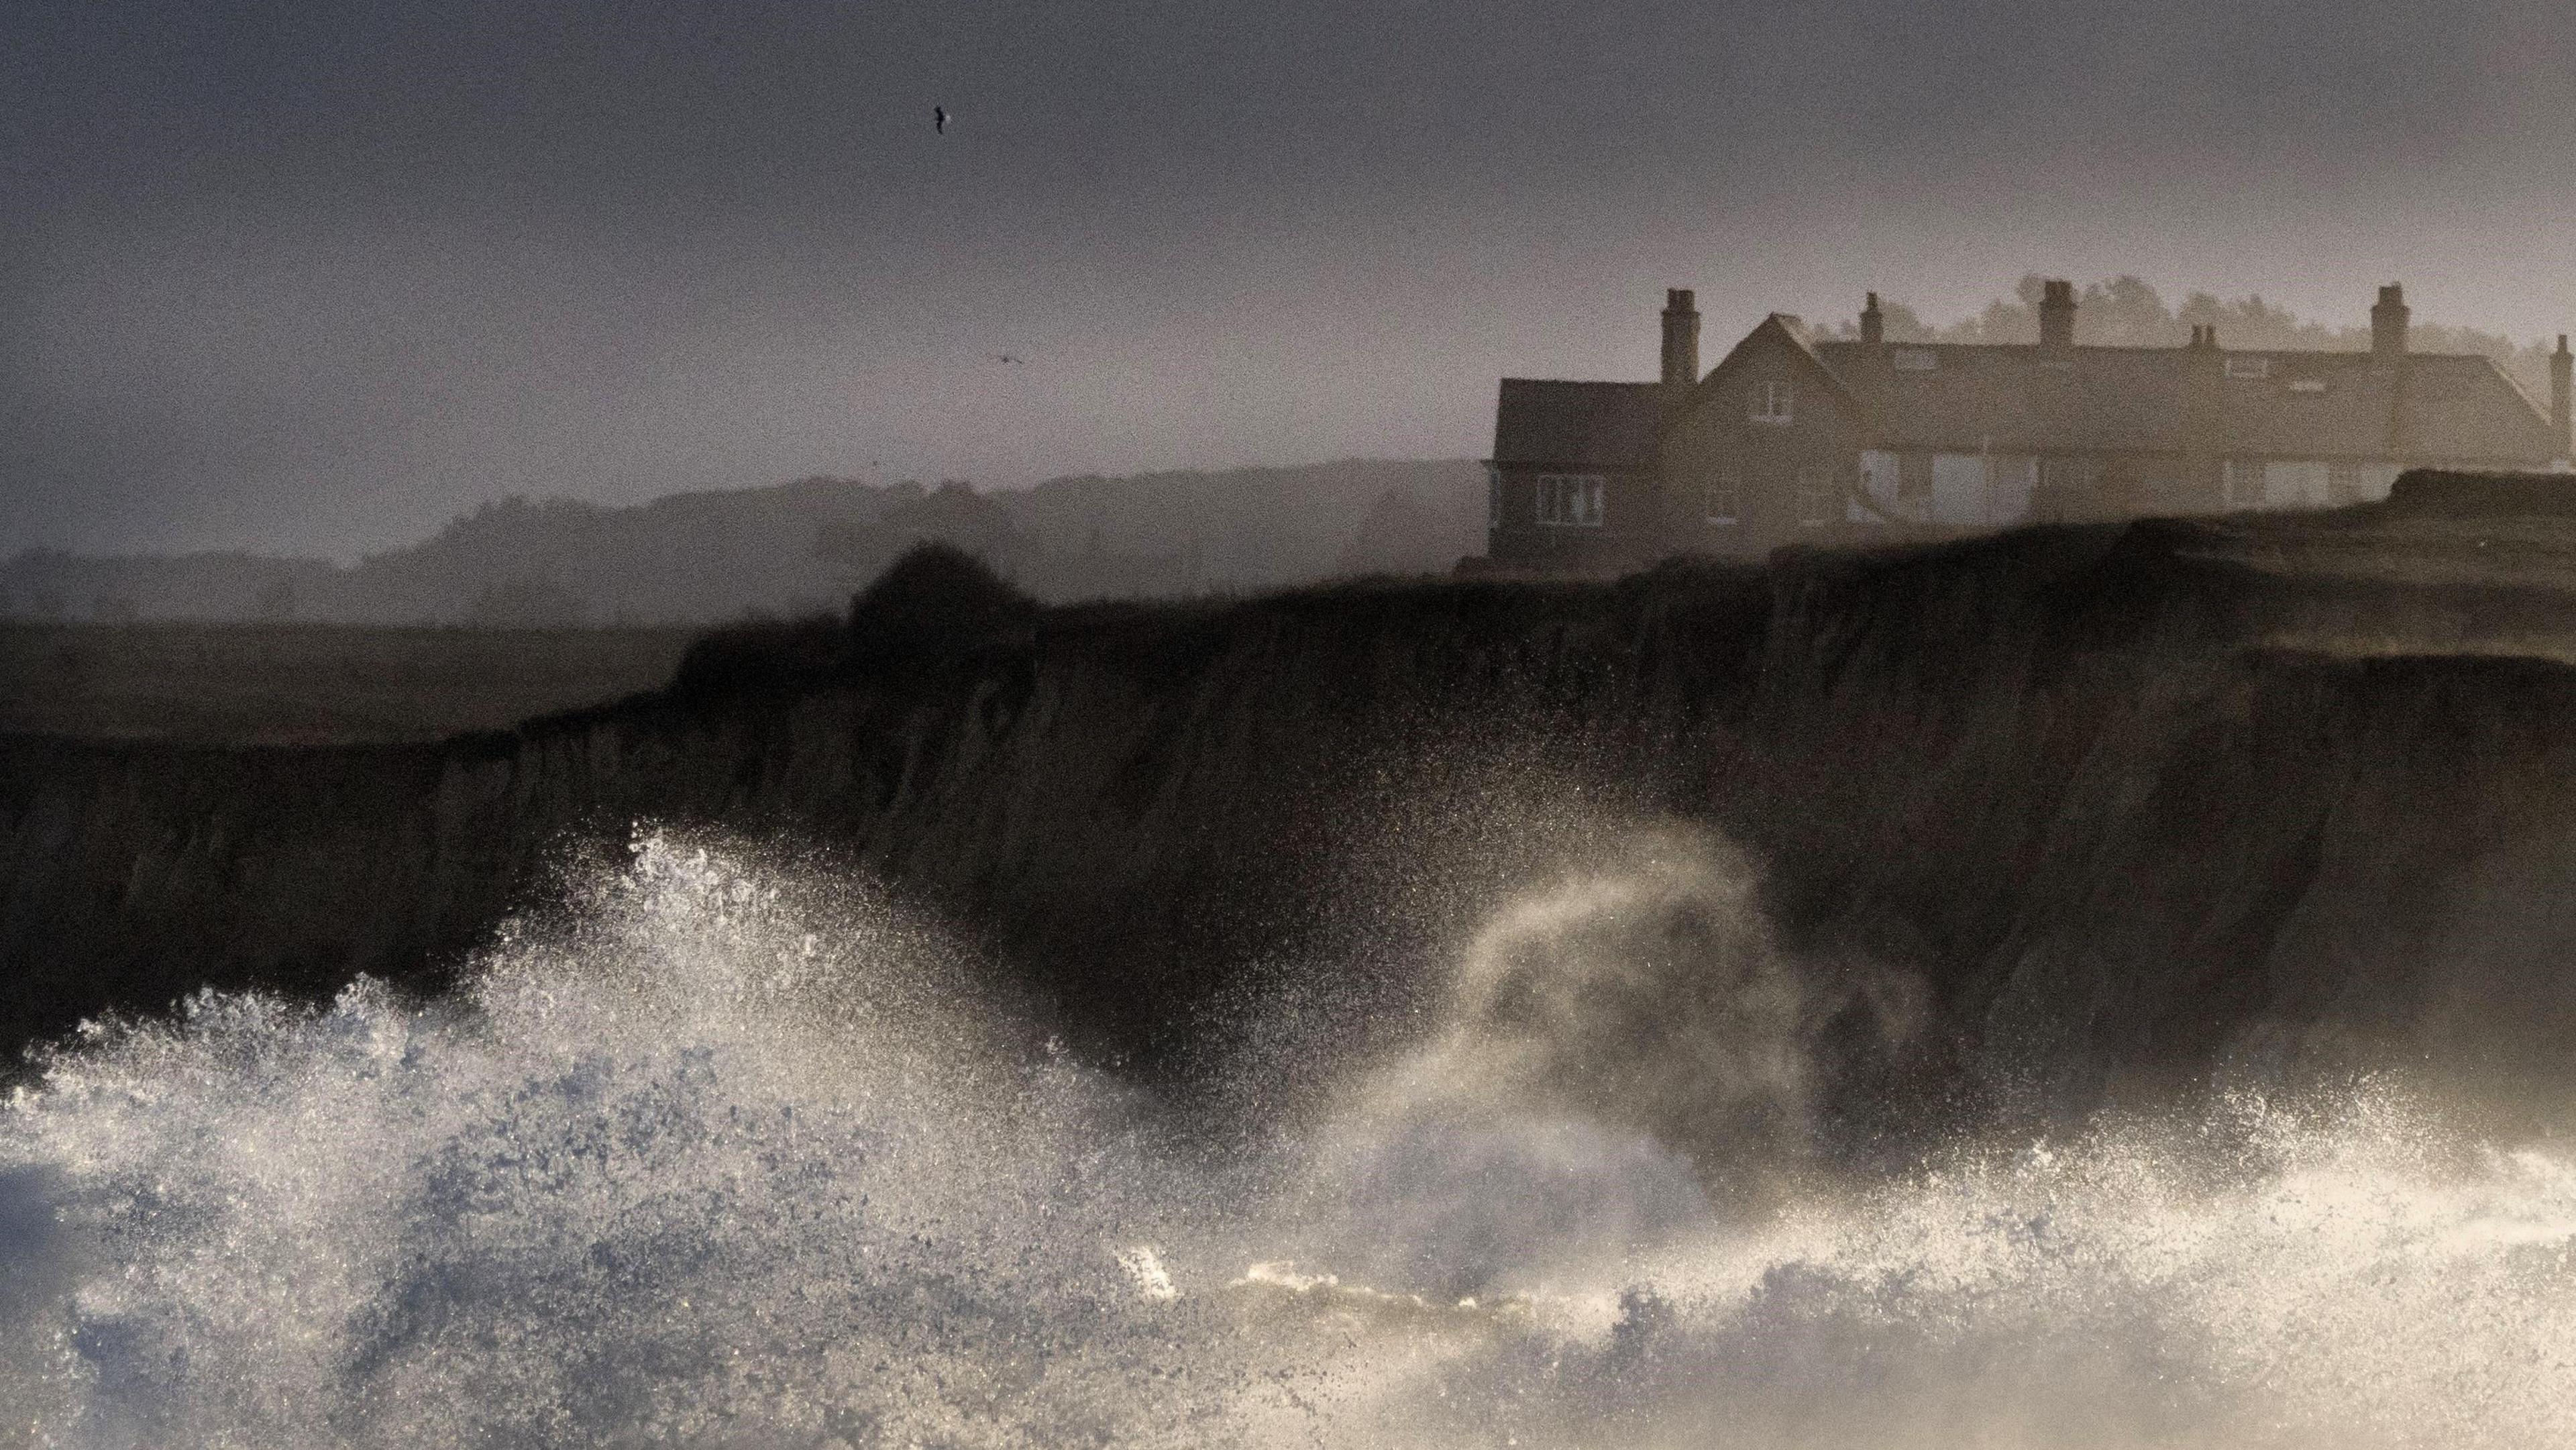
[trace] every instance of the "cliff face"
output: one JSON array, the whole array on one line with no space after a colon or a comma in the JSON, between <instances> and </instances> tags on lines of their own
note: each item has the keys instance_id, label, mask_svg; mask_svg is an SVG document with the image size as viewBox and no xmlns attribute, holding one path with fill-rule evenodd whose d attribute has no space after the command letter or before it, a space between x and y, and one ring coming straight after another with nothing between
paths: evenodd
<instances>
[{"instance_id":1,"label":"cliff face","mask_svg":"<svg viewBox=\"0 0 2576 1450\"><path fill-rule=\"evenodd\" d=\"M2020 566L1933 556L1783 584L1753 730L1776 766L1742 809L1714 808L1775 854L1788 922L1895 944L1928 972L1975 1077L2073 1107L2232 1064L2246 1070L2397 1066L2504 1088L2563 1079L2576 994L2555 967L2575 944L2566 910L2576 674L2559 662L2479 648L2569 612L2530 590L2375 582L2359 587L2301 566L2252 568L2278 540L2151 523L2110 538L2082 533L2014 541ZM2453 642L2443 653L2417 649L2427 634Z\"/></svg>"},{"instance_id":2,"label":"cliff face","mask_svg":"<svg viewBox=\"0 0 2576 1450\"><path fill-rule=\"evenodd\" d=\"M356 971L430 980L529 892L570 841L620 841L639 818L819 841L974 936L1103 1048L1166 1053L1249 971L1280 962L1373 971L1443 938L1523 866L1577 859L1609 821L1694 820L1746 846L1768 869L1767 903L1787 948L1819 960L1867 956L1921 984L1915 1070L1980 1091L2073 1106L2228 1064L2253 1069L2433 1058L2505 1082L2552 1077L2576 1033L2576 990L2557 967L2573 944L2576 671L2541 659L2571 613L2550 582L2569 532L2544 519L2495 549L2469 540L2493 522L2361 521L2050 530L1880 559L1783 558L1762 573L1675 566L1613 585L1369 585L1213 607L1056 612L1033 647L909 683L618 707L433 747L225 751L16 739L0 745L0 1030L14 1045L108 1005L151 1010L204 981L320 990ZM2470 573L2435 566L2470 549Z\"/></svg>"}]
</instances>

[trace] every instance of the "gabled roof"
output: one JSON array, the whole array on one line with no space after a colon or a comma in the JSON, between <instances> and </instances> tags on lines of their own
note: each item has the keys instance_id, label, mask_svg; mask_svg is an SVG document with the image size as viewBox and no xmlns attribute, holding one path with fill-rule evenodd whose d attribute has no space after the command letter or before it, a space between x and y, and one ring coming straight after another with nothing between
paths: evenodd
<instances>
[{"instance_id":1,"label":"gabled roof","mask_svg":"<svg viewBox=\"0 0 2576 1450\"><path fill-rule=\"evenodd\" d=\"M1850 401L1865 406L1865 400L1855 395L1834 367L1822 357L1803 322L1794 315L1775 312L1767 315L1696 383L1682 411L1694 409L1721 386L1721 380L1731 372L1738 361L1769 346L1776 346L1804 363L1812 373Z\"/></svg>"},{"instance_id":2,"label":"gabled roof","mask_svg":"<svg viewBox=\"0 0 2576 1450\"><path fill-rule=\"evenodd\" d=\"M2174 451L2183 447L2191 389L2205 386L2210 443L2225 450L2280 456L2403 456L2450 461L2543 461L2558 455L2546 416L2491 359L2473 355L2410 354L2394 369L2367 353L2088 347L2052 350L2030 345L1868 344L1838 339L1814 345L1814 353L1863 404L1884 447L1945 451ZM1931 366L1900 369L1897 358L1910 352Z\"/></svg>"},{"instance_id":3,"label":"gabled roof","mask_svg":"<svg viewBox=\"0 0 2576 1450\"><path fill-rule=\"evenodd\" d=\"M1589 382L1506 378L1500 384L1492 462L1504 465L1529 465L1626 471L1654 465L1661 387L1654 383Z\"/></svg>"}]
</instances>

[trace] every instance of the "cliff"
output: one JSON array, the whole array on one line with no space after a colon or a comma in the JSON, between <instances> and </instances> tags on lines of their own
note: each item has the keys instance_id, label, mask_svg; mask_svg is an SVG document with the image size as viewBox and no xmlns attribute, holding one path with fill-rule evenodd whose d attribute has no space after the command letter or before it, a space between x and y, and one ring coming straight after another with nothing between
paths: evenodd
<instances>
[{"instance_id":1,"label":"cliff","mask_svg":"<svg viewBox=\"0 0 2576 1450\"><path fill-rule=\"evenodd\" d=\"M1765 902L1786 949L1816 962L1868 959L1920 986L1922 1010L1891 1062L1906 1090L2076 1106L2205 1074L2434 1061L2493 1088L2559 1080L2576 1027L2576 990L2557 966L2576 942L2574 819L2576 523L2542 505L2432 506L2421 485L2388 505L2331 515L2042 530L1880 557L1781 556L1765 571L1680 563L1612 584L1384 583L1209 605L1052 610L1031 643L896 679L702 699L650 698L437 745L243 750L13 738L0 745L0 1035L14 1046L109 1005L151 1010L204 981L319 991L359 970L431 984L579 842L618 843L639 818L810 842L954 923L1100 1050L1169 1063L1244 984L1302 972L1357 990L1406 970L1528 872L1576 863L1634 822L1694 822L1745 846L1766 870Z\"/></svg>"}]
</instances>

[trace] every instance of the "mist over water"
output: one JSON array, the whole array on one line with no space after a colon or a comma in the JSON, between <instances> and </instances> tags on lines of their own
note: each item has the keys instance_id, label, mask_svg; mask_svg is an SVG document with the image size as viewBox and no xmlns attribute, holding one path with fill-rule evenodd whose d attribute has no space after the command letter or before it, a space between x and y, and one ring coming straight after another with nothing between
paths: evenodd
<instances>
[{"instance_id":1,"label":"mist over water","mask_svg":"<svg viewBox=\"0 0 2576 1450\"><path fill-rule=\"evenodd\" d=\"M1827 1141L1818 1042L1911 1031L1913 990L1900 970L1801 963L1771 941L1741 858L1706 839L1646 830L1598 865L1498 902L1451 962L1440 1007L1402 1049L1332 1065L1329 1087L1250 1134L1216 1133L1082 1064L978 997L972 963L866 887L772 851L643 835L626 862L573 874L561 909L513 927L451 999L422 1005L364 983L321 1010L207 993L173 1020L108 1025L61 1049L0 1115L0 1443L52 1446L941 1445L2543 1446L2576 1439L2576 1160L2480 1138L2377 1086L2101 1121L2063 1140L1940 1145L1902 1171L1856 1167Z\"/></svg>"}]
</instances>

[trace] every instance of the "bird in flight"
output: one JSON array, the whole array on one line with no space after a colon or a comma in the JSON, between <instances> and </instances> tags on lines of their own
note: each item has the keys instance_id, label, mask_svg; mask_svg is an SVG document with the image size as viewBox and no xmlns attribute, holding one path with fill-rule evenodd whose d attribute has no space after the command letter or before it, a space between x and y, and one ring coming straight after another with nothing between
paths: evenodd
<instances>
[{"instance_id":1,"label":"bird in flight","mask_svg":"<svg viewBox=\"0 0 2576 1450\"><path fill-rule=\"evenodd\" d=\"M949 119L949 114L943 106L934 106L934 128L936 133L944 135Z\"/></svg>"},{"instance_id":2,"label":"bird in flight","mask_svg":"<svg viewBox=\"0 0 2576 1450\"><path fill-rule=\"evenodd\" d=\"M998 363L1009 365L1025 365L1025 359L1008 353L993 354L991 359Z\"/></svg>"}]
</instances>

